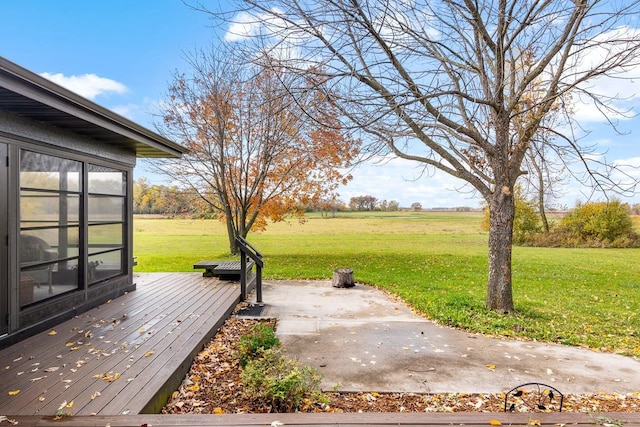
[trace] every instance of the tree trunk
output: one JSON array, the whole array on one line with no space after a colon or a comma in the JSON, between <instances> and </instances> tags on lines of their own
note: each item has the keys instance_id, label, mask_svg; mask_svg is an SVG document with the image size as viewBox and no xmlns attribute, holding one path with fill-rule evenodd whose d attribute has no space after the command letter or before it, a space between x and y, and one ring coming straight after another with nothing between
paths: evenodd
<instances>
[{"instance_id":1,"label":"tree trunk","mask_svg":"<svg viewBox=\"0 0 640 427\"><path fill-rule=\"evenodd\" d=\"M486 304L490 308L500 313L510 313L514 311L512 292L511 261L512 257L512 242L513 224L515 213L515 204L512 190L504 186L501 191L497 190L490 200L489 262L489 279Z\"/></svg>"},{"instance_id":2,"label":"tree trunk","mask_svg":"<svg viewBox=\"0 0 640 427\"><path fill-rule=\"evenodd\" d=\"M538 192L538 207L543 227L544 233L549 233L550 230L548 220L546 215L545 206L545 198L544 181L542 177L542 172L538 171L539 175L540 173Z\"/></svg>"},{"instance_id":3,"label":"tree trunk","mask_svg":"<svg viewBox=\"0 0 640 427\"><path fill-rule=\"evenodd\" d=\"M235 240L236 234L234 225L233 220L230 215L226 215L227 234L228 233L230 255L237 255L239 251L238 250Z\"/></svg>"}]
</instances>

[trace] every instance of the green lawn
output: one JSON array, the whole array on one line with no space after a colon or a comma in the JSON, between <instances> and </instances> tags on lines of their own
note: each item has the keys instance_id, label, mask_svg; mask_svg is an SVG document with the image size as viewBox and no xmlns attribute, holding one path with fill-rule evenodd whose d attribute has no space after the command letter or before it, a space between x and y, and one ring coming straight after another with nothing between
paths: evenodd
<instances>
[{"instance_id":1,"label":"green lawn","mask_svg":"<svg viewBox=\"0 0 640 427\"><path fill-rule=\"evenodd\" d=\"M430 213L396 212L397 213L339 214L337 218L323 218L312 214L303 225L298 222L271 224L265 233L251 234L248 239L265 255L265 279L329 279L334 268L353 267L356 281L381 287L398 295L425 316L440 323L487 334L518 337L576 345L640 356L640 249L584 249L514 248L513 272L514 298L518 314L510 316L497 315L484 308L487 272L487 233L480 230L481 213ZM228 257L228 243L223 225L216 220L179 220L134 218L134 249L139 261L135 271L192 271L192 264L200 260Z\"/></svg>"}]
</instances>

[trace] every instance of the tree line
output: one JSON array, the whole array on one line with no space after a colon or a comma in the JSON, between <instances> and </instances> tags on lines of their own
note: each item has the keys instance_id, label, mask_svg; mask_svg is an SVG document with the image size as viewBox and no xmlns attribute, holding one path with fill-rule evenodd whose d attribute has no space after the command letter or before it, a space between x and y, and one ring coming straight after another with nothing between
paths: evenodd
<instances>
[{"instance_id":1,"label":"tree line","mask_svg":"<svg viewBox=\"0 0 640 427\"><path fill-rule=\"evenodd\" d=\"M140 178L133 182L133 214L147 214L177 217L212 218L218 217L215 209L196 192L180 188L175 185L169 186L158 184L151 184L147 178ZM382 200L370 195L363 195L351 197L348 204L336 197L328 198L319 198L297 206L297 210L307 212L319 212L326 216L339 212L354 211L380 211L389 212L398 211L402 208L397 200ZM421 210L422 206L417 201L410 206L410 210Z\"/></svg>"}]
</instances>

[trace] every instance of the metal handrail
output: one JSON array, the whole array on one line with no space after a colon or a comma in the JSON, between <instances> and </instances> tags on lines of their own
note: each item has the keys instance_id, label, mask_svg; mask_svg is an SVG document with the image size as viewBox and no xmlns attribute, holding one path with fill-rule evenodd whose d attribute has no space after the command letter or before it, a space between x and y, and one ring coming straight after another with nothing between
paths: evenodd
<instances>
[{"instance_id":1,"label":"metal handrail","mask_svg":"<svg viewBox=\"0 0 640 427\"><path fill-rule=\"evenodd\" d=\"M247 258L251 258L256 266L256 301L258 304L262 304L262 288L261 284L262 278L262 271L263 265L262 254L252 245L242 237L239 236L235 238L236 245L241 253L241 266L240 270L241 292L241 300L245 301L247 297Z\"/></svg>"}]
</instances>

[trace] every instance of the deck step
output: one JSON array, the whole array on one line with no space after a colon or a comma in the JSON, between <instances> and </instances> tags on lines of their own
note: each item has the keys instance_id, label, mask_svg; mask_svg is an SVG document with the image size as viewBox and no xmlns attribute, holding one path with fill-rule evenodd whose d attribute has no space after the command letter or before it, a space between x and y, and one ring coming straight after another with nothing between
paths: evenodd
<instances>
[{"instance_id":1,"label":"deck step","mask_svg":"<svg viewBox=\"0 0 640 427\"><path fill-rule=\"evenodd\" d=\"M204 260L197 263L192 267L195 269L206 269L202 276L207 277L216 277L229 280L236 280L240 278L241 265L241 261L225 260ZM254 265L254 262L247 262L247 267L246 265L247 272L251 272Z\"/></svg>"}]
</instances>

